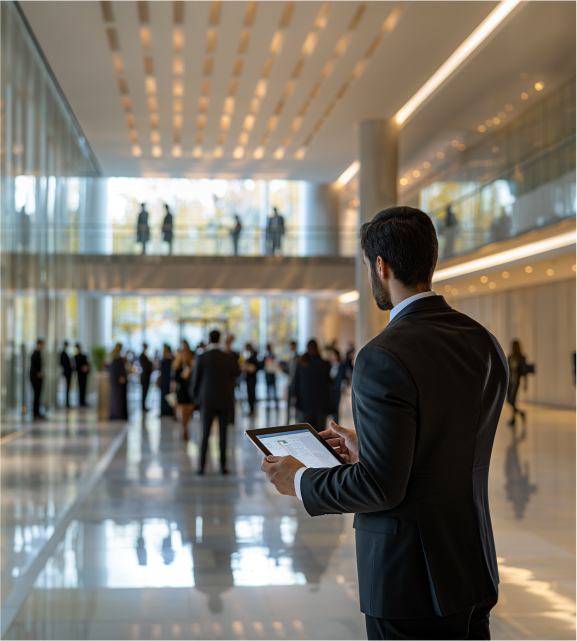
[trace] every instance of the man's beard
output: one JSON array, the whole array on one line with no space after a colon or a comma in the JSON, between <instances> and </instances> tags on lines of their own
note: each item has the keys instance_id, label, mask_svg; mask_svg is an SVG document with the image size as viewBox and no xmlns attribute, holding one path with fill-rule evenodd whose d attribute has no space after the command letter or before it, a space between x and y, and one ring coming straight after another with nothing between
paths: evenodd
<instances>
[{"instance_id":1,"label":"man's beard","mask_svg":"<svg viewBox=\"0 0 577 641\"><path fill-rule=\"evenodd\" d=\"M390 294L376 273L376 270L372 270L371 286L372 294L376 302L378 308L383 311L388 311L393 309L393 306Z\"/></svg>"}]
</instances>

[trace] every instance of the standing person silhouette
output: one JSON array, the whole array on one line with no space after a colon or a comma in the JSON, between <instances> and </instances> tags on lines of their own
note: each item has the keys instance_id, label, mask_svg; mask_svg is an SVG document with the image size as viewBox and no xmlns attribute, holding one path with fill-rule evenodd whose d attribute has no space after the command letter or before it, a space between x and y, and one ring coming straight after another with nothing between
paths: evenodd
<instances>
[{"instance_id":1,"label":"standing person silhouette","mask_svg":"<svg viewBox=\"0 0 577 641\"><path fill-rule=\"evenodd\" d=\"M44 419L44 415L40 413L40 400L43 382L43 375L42 358L41 353L44 346L44 341L38 338L36 347L31 357L30 375L30 379L33 390L33 420Z\"/></svg>"},{"instance_id":2,"label":"standing person silhouette","mask_svg":"<svg viewBox=\"0 0 577 641\"><path fill-rule=\"evenodd\" d=\"M72 365L71 360L67 352L68 345L69 345L67 341L64 341L63 345L63 349L60 355L60 362L62 369L62 373L65 379L66 383L66 407L69 408L71 407L69 397L71 383L72 373Z\"/></svg>"},{"instance_id":3,"label":"standing person silhouette","mask_svg":"<svg viewBox=\"0 0 577 641\"><path fill-rule=\"evenodd\" d=\"M282 238L285 233L284 217L279 213L277 208L273 206L273 215L270 220L270 230L272 245L272 255L277 255L277 249L279 253L282 253Z\"/></svg>"},{"instance_id":4,"label":"standing person silhouette","mask_svg":"<svg viewBox=\"0 0 577 641\"><path fill-rule=\"evenodd\" d=\"M160 390L161 394L160 409L160 416L173 416L173 409L166 400L166 395L170 394L171 377L171 373L173 358L171 349L169 345L164 344L163 351L163 356L160 365Z\"/></svg>"},{"instance_id":5,"label":"standing person silhouette","mask_svg":"<svg viewBox=\"0 0 577 641\"><path fill-rule=\"evenodd\" d=\"M508 425L515 425L516 414L520 415L523 421L525 420L525 413L517 408L516 403L517 396L522 378L524 379L524 390L527 391L527 368L526 359L522 352L519 340L516 339L511 342L511 353L508 357L509 373L509 381L507 393L507 402L512 406L513 413Z\"/></svg>"},{"instance_id":6,"label":"standing person silhouette","mask_svg":"<svg viewBox=\"0 0 577 641\"><path fill-rule=\"evenodd\" d=\"M127 392L127 379L126 360L122 356L122 343L117 343L107 359L109 365L110 383L110 420L128 420Z\"/></svg>"},{"instance_id":7,"label":"standing person silhouette","mask_svg":"<svg viewBox=\"0 0 577 641\"><path fill-rule=\"evenodd\" d=\"M240 219L238 215L235 215L235 224L233 228L232 228L230 232L233 243L233 251L235 256L238 256L238 251L239 241L242 229L242 224Z\"/></svg>"},{"instance_id":8,"label":"standing person silhouette","mask_svg":"<svg viewBox=\"0 0 577 641\"><path fill-rule=\"evenodd\" d=\"M162 229L162 233L163 241L168 243L168 251L169 255L172 254L173 230L173 216L170 211L169 207L166 203L164 206L166 213L163 222Z\"/></svg>"},{"instance_id":9,"label":"standing person silhouette","mask_svg":"<svg viewBox=\"0 0 577 641\"><path fill-rule=\"evenodd\" d=\"M147 343L143 343L143 350L138 360L141 370L140 378L142 389L142 411L145 412L149 410L146 407L146 399L149 388L153 365L146 353L148 347Z\"/></svg>"},{"instance_id":10,"label":"standing person silhouette","mask_svg":"<svg viewBox=\"0 0 577 641\"><path fill-rule=\"evenodd\" d=\"M82 351L81 344L77 342L76 347L77 352L74 357L76 366L79 394L79 407L88 407L86 400L87 379L90 368L87 357Z\"/></svg>"},{"instance_id":11,"label":"standing person silhouette","mask_svg":"<svg viewBox=\"0 0 577 641\"><path fill-rule=\"evenodd\" d=\"M150 229L148 223L148 214L145 203L141 203L141 209L138 215L137 230L137 242L142 243L142 254L146 254L146 244L150 239Z\"/></svg>"}]
</instances>

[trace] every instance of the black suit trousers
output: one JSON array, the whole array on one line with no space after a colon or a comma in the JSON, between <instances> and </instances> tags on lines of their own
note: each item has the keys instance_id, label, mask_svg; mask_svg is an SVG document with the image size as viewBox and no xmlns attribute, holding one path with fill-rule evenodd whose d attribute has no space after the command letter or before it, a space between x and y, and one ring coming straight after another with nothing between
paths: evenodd
<instances>
[{"instance_id":1,"label":"black suit trousers","mask_svg":"<svg viewBox=\"0 0 577 641\"><path fill-rule=\"evenodd\" d=\"M42 386L42 379L38 378L32 378L31 382L33 390L33 417L36 418L40 416L40 401Z\"/></svg>"},{"instance_id":2,"label":"black suit trousers","mask_svg":"<svg viewBox=\"0 0 577 641\"><path fill-rule=\"evenodd\" d=\"M149 388L150 382L150 376L142 376L141 374L142 396L142 409L145 410L145 404Z\"/></svg>"},{"instance_id":3,"label":"black suit trousers","mask_svg":"<svg viewBox=\"0 0 577 641\"><path fill-rule=\"evenodd\" d=\"M214 418L218 416L219 424L220 454L220 459L221 469L226 468L226 457L227 429L230 413L228 409L213 409L209 408L203 409L201 407L203 434L199 469L204 470L206 459L211 428Z\"/></svg>"},{"instance_id":4,"label":"black suit trousers","mask_svg":"<svg viewBox=\"0 0 577 641\"><path fill-rule=\"evenodd\" d=\"M78 379L79 399L79 405L83 407L86 406L86 395L87 379L88 375L84 372L78 372L77 375Z\"/></svg>"},{"instance_id":5,"label":"black suit trousers","mask_svg":"<svg viewBox=\"0 0 577 641\"><path fill-rule=\"evenodd\" d=\"M70 394L71 380L72 376L71 372L67 372L69 373L64 373L64 375L66 382L66 408L70 407L69 392Z\"/></svg>"},{"instance_id":6,"label":"black suit trousers","mask_svg":"<svg viewBox=\"0 0 577 641\"><path fill-rule=\"evenodd\" d=\"M311 425L317 432L323 431L326 427L327 412L321 412L307 411L297 410L296 416L298 423L307 423Z\"/></svg>"},{"instance_id":7,"label":"black suit trousers","mask_svg":"<svg viewBox=\"0 0 577 641\"><path fill-rule=\"evenodd\" d=\"M384 619L366 615L367 638L371 640L390 639L408 639L447 640L456 639L479 640L491 640L489 623L490 613L497 601L497 596L471 608L442 617L438 616L408 619Z\"/></svg>"}]
</instances>

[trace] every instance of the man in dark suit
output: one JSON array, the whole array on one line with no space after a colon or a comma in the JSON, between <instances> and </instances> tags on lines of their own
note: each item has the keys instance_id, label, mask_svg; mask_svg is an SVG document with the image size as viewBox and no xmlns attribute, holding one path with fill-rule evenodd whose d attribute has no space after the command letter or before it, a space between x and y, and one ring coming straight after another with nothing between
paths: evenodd
<instances>
[{"instance_id":1,"label":"man in dark suit","mask_svg":"<svg viewBox=\"0 0 577 641\"><path fill-rule=\"evenodd\" d=\"M72 375L72 366L70 358L67 352L68 342L64 341L63 345L63 349L60 355L60 363L62 367L62 372L66 382L66 407L69 408L71 407L69 399L69 395Z\"/></svg>"},{"instance_id":2,"label":"man in dark suit","mask_svg":"<svg viewBox=\"0 0 577 641\"><path fill-rule=\"evenodd\" d=\"M138 360L141 370L140 378L142 387L142 412L148 411L145 404L147 395L149 388L151 376L153 368L152 362L151 362L146 353L148 347L147 343L143 343L143 350Z\"/></svg>"},{"instance_id":3,"label":"man in dark suit","mask_svg":"<svg viewBox=\"0 0 577 641\"><path fill-rule=\"evenodd\" d=\"M42 352L44 345L44 341L38 338L36 348L31 356L30 379L33 391L33 416L34 420L42 419L46 418L40 412L40 402L43 380L43 372L41 352Z\"/></svg>"},{"instance_id":4,"label":"man in dark suit","mask_svg":"<svg viewBox=\"0 0 577 641\"><path fill-rule=\"evenodd\" d=\"M79 407L88 407L86 400L86 391L88 374L90 370L90 368L87 357L82 351L81 343L77 343L75 347L77 351L76 355L74 356L76 368L79 394Z\"/></svg>"},{"instance_id":5,"label":"man in dark suit","mask_svg":"<svg viewBox=\"0 0 577 641\"><path fill-rule=\"evenodd\" d=\"M489 639L489 612L498 599L498 571L488 503L488 474L493 441L507 389L507 361L496 339L478 323L453 309L430 288L438 253L436 233L429 217L419 210L407 207L393 207L383 211L361 227L360 238L373 295L380 310L392 310L388 327L359 351L353 375L353 430L333 424L323 434L339 451L348 464L326 469L307 469L293 457L268 457L261 466L280 493L301 497L308 514L355 513L360 604L366 618L368 639Z\"/></svg>"},{"instance_id":6,"label":"man in dark suit","mask_svg":"<svg viewBox=\"0 0 577 641\"><path fill-rule=\"evenodd\" d=\"M203 434L199 467L197 473L202 476L205 466L210 432L214 418L218 416L219 424L221 473L227 474L226 457L226 443L228 422L234 411L234 387L236 378L239 374L239 367L233 356L219 349L220 332L214 329L210 334L210 342L203 353L197 358L192 377L190 390L196 406L200 408L202 418Z\"/></svg>"}]
</instances>

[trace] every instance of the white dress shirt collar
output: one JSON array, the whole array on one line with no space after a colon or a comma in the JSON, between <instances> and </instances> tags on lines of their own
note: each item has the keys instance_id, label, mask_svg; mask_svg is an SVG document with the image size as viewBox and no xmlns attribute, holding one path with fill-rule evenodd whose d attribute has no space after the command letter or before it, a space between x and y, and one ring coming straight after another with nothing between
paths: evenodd
<instances>
[{"instance_id":1,"label":"white dress shirt collar","mask_svg":"<svg viewBox=\"0 0 577 641\"><path fill-rule=\"evenodd\" d=\"M390 315L389 322L391 322L397 315L401 311L410 304L416 300L430 296L435 296L438 294L436 292L431 290L431 291L424 292L416 294L404 300L398 304L390 311Z\"/></svg>"}]
</instances>

